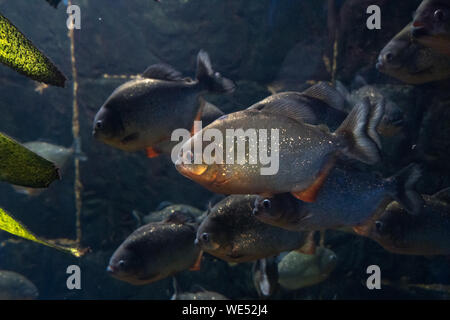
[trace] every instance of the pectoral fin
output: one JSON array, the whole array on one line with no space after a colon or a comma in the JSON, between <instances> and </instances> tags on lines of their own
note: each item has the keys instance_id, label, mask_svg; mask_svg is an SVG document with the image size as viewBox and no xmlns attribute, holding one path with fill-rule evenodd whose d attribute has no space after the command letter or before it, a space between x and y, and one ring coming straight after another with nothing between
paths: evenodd
<instances>
[{"instance_id":1,"label":"pectoral fin","mask_svg":"<svg viewBox=\"0 0 450 320\"><path fill-rule=\"evenodd\" d=\"M297 252L310 255L314 255L315 254L316 246L314 239L314 237L315 231L310 231L312 232L309 232L303 245L303 246L296 250Z\"/></svg>"},{"instance_id":2,"label":"pectoral fin","mask_svg":"<svg viewBox=\"0 0 450 320\"><path fill-rule=\"evenodd\" d=\"M325 167L321 170L316 179L307 189L297 192L291 192L293 196L302 201L311 203L316 201L317 196L323 185L327 179L330 172L334 166L335 160L328 162Z\"/></svg>"},{"instance_id":3,"label":"pectoral fin","mask_svg":"<svg viewBox=\"0 0 450 320\"><path fill-rule=\"evenodd\" d=\"M201 263L203 255L203 251L201 250L198 256L196 261L193 266L188 270L192 271L200 271L201 267Z\"/></svg>"},{"instance_id":4,"label":"pectoral fin","mask_svg":"<svg viewBox=\"0 0 450 320\"><path fill-rule=\"evenodd\" d=\"M162 154L161 153L160 151L152 147L147 147L146 149L147 157L150 158L155 158Z\"/></svg>"}]
</instances>

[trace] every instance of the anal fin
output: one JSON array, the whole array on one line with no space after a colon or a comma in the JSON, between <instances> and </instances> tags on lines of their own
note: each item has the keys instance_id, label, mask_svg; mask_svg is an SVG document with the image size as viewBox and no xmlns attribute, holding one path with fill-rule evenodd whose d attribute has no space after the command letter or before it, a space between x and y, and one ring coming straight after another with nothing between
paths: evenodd
<instances>
[{"instance_id":1,"label":"anal fin","mask_svg":"<svg viewBox=\"0 0 450 320\"><path fill-rule=\"evenodd\" d=\"M200 271L201 267L201 263L203 255L203 251L201 250L193 266L191 266L189 270L192 271Z\"/></svg>"},{"instance_id":2,"label":"anal fin","mask_svg":"<svg viewBox=\"0 0 450 320\"><path fill-rule=\"evenodd\" d=\"M198 108L196 116L195 116L193 125L191 129L191 136L195 135L196 132L197 134L197 129L196 124L195 126L196 121L200 121L202 120L203 110L205 106L206 102L203 98L200 97L199 100L199 108Z\"/></svg>"},{"instance_id":3,"label":"anal fin","mask_svg":"<svg viewBox=\"0 0 450 320\"><path fill-rule=\"evenodd\" d=\"M155 158L157 157L162 153L160 152L154 148L152 147L147 147L146 149L146 153L148 158Z\"/></svg>"},{"instance_id":4,"label":"anal fin","mask_svg":"<svg viewBox=\"0 0 450 320\"><path fill-rule=\"evenodd\" d=\"M314 239L315 231L310 231L306 237L305 242L303 245L303 246L296 250L298 252L303 254L314 255L316 250L316 245Z\"/></svg>"}]
</instances>

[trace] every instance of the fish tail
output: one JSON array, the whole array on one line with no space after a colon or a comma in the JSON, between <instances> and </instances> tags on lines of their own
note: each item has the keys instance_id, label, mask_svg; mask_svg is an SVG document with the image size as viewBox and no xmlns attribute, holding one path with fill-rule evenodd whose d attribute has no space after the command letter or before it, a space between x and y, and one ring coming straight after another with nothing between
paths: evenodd
<instances>
[{"instance_id":1,"label":"fish tail","mask_svg":"<svg viewBox=\"0 0 450 320\"><path fill-rule=\"evenodd\" d=\"M356 105L334 134L341 142L342 152L347 156L368 164L374 164L380 160L379 143L379 136L375 129L380 121L384 108L384 104L378 104L371 109L370 101L366 98Z\"/></svg>"},{"instance_id":2,"label":"fish tail","mask_svg":"<svg viewBox=\"0 0 450 320\"><path fill-rule=\"evenodd\" d=\"M383 98L379 100L377 104L376 104L372 107L367 128L367 132L369 136L377 145L380 150L382 147L380 138L377 131L377 128L385 112L385 108L386 102L385 98Z\"/></svg>"},{"instance_id":3,"label":"fish tail","mask_svg":"<svg viewBox=\"0 0 450 320\"><path fill-rule=\"evenodd\" d=\"M223 77L218 73L213 70L209 56L207 52L201 49L197 57L197 68L196 79L198 80L199 84L206 88L209 91L215 93L230 93L234 91L235 87L234 82L228 79Z\"/></svg>"},{"instance_id":4,"label":"fish tail","mask_svg":"<svg viewBox=\"0 0 450 320\"><path fill-rule=\"evenodd\" d=\"M304 95L318 100L323 102L333 108L337 110L345 112L345 105L346 101L345 97L342 93L332 86L326 82L322 81L309 88L302 93Z\"/></svg>"},{"instance_id":5,"label":"fish tail","mask_svg":"<svg viewBox=\"0 0 450 320\"><path fill-rule=\"evenodd\" d=\"M416 190L416 185L422 175L421 167L417 164L413 163L399 171L398 173L391 177L385 180L392 186L391 196L397 201L411 214L416 215L420 212L424 202L420 194Z\"/></svg>"}]
</instances>

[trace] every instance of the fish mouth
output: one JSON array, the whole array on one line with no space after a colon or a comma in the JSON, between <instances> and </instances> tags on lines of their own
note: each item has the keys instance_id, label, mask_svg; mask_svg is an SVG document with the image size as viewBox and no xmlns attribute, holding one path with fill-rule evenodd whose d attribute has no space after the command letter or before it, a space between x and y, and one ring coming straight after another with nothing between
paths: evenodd
<instances>
[{"instance_id":1,"label":"fish mouth","mask_svg":"<svg viewBox=\"0 0 450 320\"><path fill-rule=\"evenodd\" d=\"M385 64L382 58L380 58L382 57L378 58L378 60L375 66L378 71L383 71L385 68Z\"/></svg>"},{"instance_id":2,"label":"fish mouth","mask_svg":"<svg viewBox=\"0 0 450 320\"><path fill-rule=\"evenodd\" d=\"M411 34L413 38L419 38L428 35L428 31L426 27L422 24L416 23L418 24L414 24L414 25L411 29Z\"/></svg>"},{"instance_id":3,"label":"fish mouth","mask_svg":"<svg viewBox=\"0 0 450 320\"><path fill-rule=\"evenodd\" d=\"M115 274L117 270L113 267L115 266L109 265L108 265L106 269L106 272L111 275L114 275Z\"/></svg>"}]
</instances>

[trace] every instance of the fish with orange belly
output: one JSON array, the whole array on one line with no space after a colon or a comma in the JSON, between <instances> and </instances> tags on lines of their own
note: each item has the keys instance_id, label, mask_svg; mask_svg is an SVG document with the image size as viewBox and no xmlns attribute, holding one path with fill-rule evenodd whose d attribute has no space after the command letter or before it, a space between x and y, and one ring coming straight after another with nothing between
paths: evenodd
<instances>
[{"instance_id":1,"label":"fish with orange belly","mask_svg":"<svg viewBox=\"0 0 450 320\"><path fill-rule=\"evenodd\" d=\"M175 212L166 219L160 222L150 223L139 228L132 233L119 247L112 256L107 267L107 272L113 277L126 282L136 285L141 285L151 283L165 278L187 269L194 270L199 270L202 253L200 249L194 245L194 242L198 225L196 221L195 217L179 212Z\"/></svg>"},{"instance_id":2,"label":"fish with orange belly","mask_svg":"<svg viewBox=\"0 0 450 320\"><path fill-rule=\"evenodd\" d=\"M176 165L177 170L183 175L196 182L213 192L223 194L257 194L268 196L280 193L290 192L299 199L308 202L314 202L320 189L334 165L337 158L352 158L368 164L375 164L379 159L379 138L376 128L384 114L384 100L372 107L367 98L356 105L337 130L333 133L322 125L316 126L304 122L304 108L291 101L286 102L280 99L268 104L257 104L245 110L226 115L218 119L194 135L182 147ZM271 165L276 162L276 172L266 172L272 169L261 161L263 149L270 155ZM230 138L230 131L245 133L243 137ZM197 162L197 152L195 146L199 146L204 155ZM216 140L211 143L210 133L215 133L222 141ZM266 137L271 137L264 146L261 132L266 132ZM239 150L243 150L244 159L239 162ZM250 137L251 132L258 132L260 136ZM251 143L252 139L259 139L259 143ZM211 144L213 148L209 156L207 150L211 150ZM250 132L249 136L245 136L246 132Z\"/></svg>"},{"instance_id":3,"label":"fish with orange belly","mask_svg":"<svg viewBox=\"0 0 450 320\"><path fill-rule=\"evenodd\" d=\"M183 77L180 72L167 65L161 64L151 66L138 78L125 83L115 90L96 114L93 124L93 136L98 140L113 147L130 152L141 150L146 150L149 157L155 157L164 152L165 147L170 143L172 132L177 129L183 128L188 130L193 129L195 120L201 120L204 113L205 102L201 97L206 93L229 93L234 91L235 86L232 81L223 77L212 69L211 63L208 54L201 49L197 57L197 72L195 80Z\"/></svg>"},{"instance_id":4,"label":"fish with orange belly","mask_svg":"<svg viewBox=\"0 0 450 320\"><path fill-rule=\"evenodd\" d=\"M320 191L316 202L308 203L297 200L288 193L275 195L272 199L258 197L254 204L253 214L259 220L265 223L292 231L306 231L332 229L357 226L364 223L378 212L382 212L393 199L398 200L412 214L418 214L423 201L421 197L414 189L415 185L422 174L418 165L412 164L390 178L383 179L372 173L343 170L339 168L334 169Z\"/></svg>"},{"instance_id":5,"label":"fish with orange belly","mask_svg":"<svg viewBox=\"0 0 450 320\"><path fill-rule=\"evenodd\" d=\"M358 234L369 237L379 243L382 247L388 251L399 254L412 255L450 255L450 187L431 196L427 195L422 195L425 202L419 214L414 216L407 214L406 210L396 202L390 203L384 212L370 220L362 226L354 229Z\"/></svg>"},{"instance_id":6,"label":"fish with orange belly","mask_svg":"<svg viewBox=\"0 0 450 320\"><path fill-rule=\"evenodd\" d=\"M314 253L315 247L313 239L314 232L293 232L265 224L257 220L252 214L252 206L257 196L253 195L231 195L219 202L212 208L208 210L207 215L199 226L195 242L203 251L228 262L235 263L240 263L254 261L274 256L282 252L294 250L298 250L307 254Z\"/></svg>"}]
</instances>

